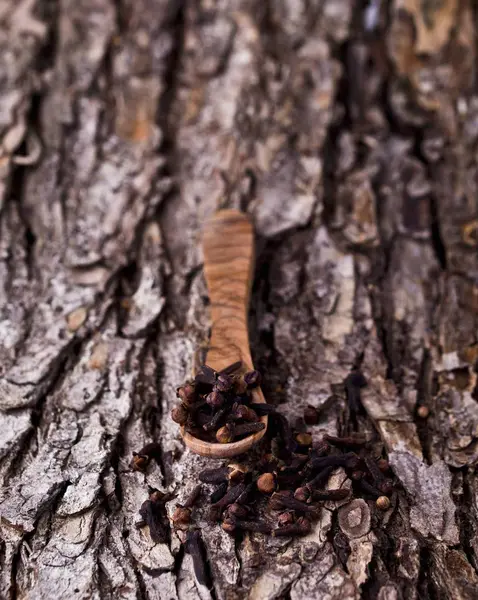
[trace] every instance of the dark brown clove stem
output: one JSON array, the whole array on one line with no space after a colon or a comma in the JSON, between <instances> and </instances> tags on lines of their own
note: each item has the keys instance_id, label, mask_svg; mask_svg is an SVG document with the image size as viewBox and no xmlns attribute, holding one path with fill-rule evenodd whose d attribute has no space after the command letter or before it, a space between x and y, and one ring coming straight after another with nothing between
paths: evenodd
<instances>
[{"instance_id":1,"label":"dark brown clove stem","mask_svg":"<svg viewBox=\"0 0 478 600\"><path fill-rule=\"evenodd\" d=\"M199 480L204 483L212 484L216 484L221 483L228 480L228 476L230 471L229 467L220 467L218 468L206 469L200 472L198 476Z\"/></svg>"},{"instance_id":2,"label":"dark brown clove stem","mask_svg":"<svg viewBox=\"0 0 478 600\"><path fill-rule=\"evenodd\" d=\"M305 535L310 532L311 528L311 524L309 520L303 517L302 517L297 520L297 522L289 525L286 525L274 530L272 533L274 537L284 536L288 536Z\"/></svg>"},{"instance_id":3,"label":"dark brown clove stem","mask_svg":"<svg viewBox=\"0 0 478 600\"><path fill-rule=\"evenodd\" d=\"M202 585L208 586L208 579L206 560L206 553L202 539L199 531L189 531L186 538L185 549L187 553L191 555L193 562L195 574L198 582Z\"/></svg>"},{"instance_id":4,"label":"dark brown clove stem","mask_svg":"<svg viewBox=\"0 0 478 600\"><path fill-rule=\"evenodd\" d=\"M338 501L344 499L349 496L350 490L346 488L341 488L337 489L327 490L324 491L312 490L311 494L313 500L318 501Z\"/></svg>"},{"instance_id":5,"label":"dark brown clove stem","mask_svg":"<svg viewBox=\"0 0 478 600\"><path fill-rule=\"evenodd\" d=\"M267 523L263 521L253 521L239 520L231 517L224 520L223 525L223 529L229 533L232 533L237 530L250 531L263 533L270 534L273 528Z\"/></svg>"},{"instance_id":6,"label":"dark brown clove stem","mask_svg":"<svg viewBox=\"0 0 478 600\"><path fill-rule=\"evenodd\" d=\"M335 447L347 449L359 449L366 445L367 441L364 436L356 436L338 437L329 435L325 435L324 440Z\"/></svg>"},{"instance_id":7,"label":"dark brown clove stem","mask_svg":"<svg viewBox=\"0 0 478 600\"><path fill-rule=\"evenodd\" d=\"M328 480L331 474L334 470L334 466L328 466L322 470L312 479L307 483L307 488L313 489L321 486L325 484Z\"/></svg>"},{"instance_id":8,"label":"dark brown clove stem","mask_svg":"<svg viewBox=\"0 0 478 600\"><path fill-rule=\"evenodd\" d=\"M230 375L235 373L241 369L242 365L242 361L238 361L230 365L221 370L218 374L220 375L227 374L225 375Z\"/></svg>"},{"instance_id":9,"label":"dark brown clove stem","mask_svg":"<svg viewBox=\"0 0 478 600\"><path fill-rule=\"evenodd\" d=\"M227 481L223 481L210 496L210 503L213 504L217 503L221 498L223 498L228 489L228 485Z\"/></svg>"},{"instance_id":10,"label":"dark brown clove stem","mask_svg":"<svg viewBox=\"0 0 478 600\"><path fill-rule=\"evenodd\" d=\"M184 508L192 508L196 502L200 495L202 490L202 485L198 483L193 489L189 495L186 499L183 505Z\"/></svg>"},{"instance_id":11,"label":"dark brown clove stem","mask_svg":"<svg viewBox=\"0 0 478 600\"><path fill-rule=\"evenodd\" d=\"M228 410L227 406L218 410L213 416L202 428L206 431L212 431L216 429L221 421L225 416Z\"/></svg>"},{"instance_id":12,"label":"dark brown clove stem","mask_svg":"<svg viewBox=\"0 0 478 600\"><path fill-rule=\"evenodd\" d=\"M270 506L275 510L279 510L286 509L295 510L301 512L313 514L317 515L318 509L314 506L300 501L295 498L276 493L274 493L270 500Z\"/></svg>"},{"instance_id":13,"label":"dark brown clove stem","mask_svg":"<svg viewBox=\"0 0 478 600\"><path fill-rule=\"evenodd\" d=\"M363 478L357 481L358 486L362 491L376 499L381 496L382 496L382 492L379 491L376 487L369 483L364 479Z\"/></svg>"},{"instance_id":14,"label":"dark brown clove stem","mask_svg":"<svg viewBox=\"0 0 478 600\"><path fill-rule=\"evenodd\" d=\"M384 494L390 494L393 490L393 483L390 479L386 478L382 472L373 458L369 457L365 457L365 463L368 469L374 480L375 486Z\"/></svg>"}]
</instances>

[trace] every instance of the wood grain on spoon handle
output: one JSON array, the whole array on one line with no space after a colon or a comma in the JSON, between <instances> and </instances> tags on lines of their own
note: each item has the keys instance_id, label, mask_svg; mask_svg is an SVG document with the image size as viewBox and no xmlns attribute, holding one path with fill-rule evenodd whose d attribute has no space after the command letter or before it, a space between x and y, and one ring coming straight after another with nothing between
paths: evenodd
<instances>
[{"instance_id":1,"label":"wood grain on spoon handle","mask_svg":"<svg viewBox=\"0 0 478 600\"><path fill-rule=\"evenodd\" d=\"M254 263L254 234L251 222L245 214L235 210L223 210L215 214L207 224L203 235L204 269L209 294L212 328L209 349L206 362L214 369L219 370L240 359L249 369L253 367L250 353L247 320L252 274Z\"/></svg>"}]
</instances>

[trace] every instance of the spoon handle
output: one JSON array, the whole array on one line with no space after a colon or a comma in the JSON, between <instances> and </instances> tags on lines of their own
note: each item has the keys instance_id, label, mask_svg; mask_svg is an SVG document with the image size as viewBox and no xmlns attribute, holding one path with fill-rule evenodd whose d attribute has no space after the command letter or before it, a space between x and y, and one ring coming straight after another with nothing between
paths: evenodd
<instances>
[{"instance_id":1,"label":"spoon handle","mask_svg":"<svg viewBox=\"0 0 478 600\"><path fill-rule=\"evenodd\" d=\"M204 270L209 293L212 326L210 342L206 363L214 369L218 371L237 361L241 360L249 370L253 367L250 351L247 320L254 261L254 237L253 226L247 215L237 210L228 209L219 211L206 223L203 236Z\"/></svg>"}]
</instances>

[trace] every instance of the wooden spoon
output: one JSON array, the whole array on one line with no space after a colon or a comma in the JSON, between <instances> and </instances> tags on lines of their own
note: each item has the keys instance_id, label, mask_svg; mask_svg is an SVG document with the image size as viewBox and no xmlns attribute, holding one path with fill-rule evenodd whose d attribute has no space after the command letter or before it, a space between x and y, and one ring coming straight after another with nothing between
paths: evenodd
<instances>
[{"instance_id":1,"label":"wooden spoon","mask_svg":"<svg viewBox=\"0 0 478 600\"><path fill-rule=\"evenodd\" d=\"M243 361L244 372L254 369L250 352L247 319L254 262L254 234L252 224L247 216L239 211L230 209L217 212L206 224L203 235L204 270L209 292L212 327L210 343L205 364L218 371L238 361ZM181 432L186 445L195 453L212 458L226 458L244 453L260 440L266 431L268 420L266 415L260 418L265 425L264 429L239 441L225 444L206 442L191 435L181 428ZM253 403L266 403L262 392L259 386L252 391Z\"/></svg>"}]
</instances>

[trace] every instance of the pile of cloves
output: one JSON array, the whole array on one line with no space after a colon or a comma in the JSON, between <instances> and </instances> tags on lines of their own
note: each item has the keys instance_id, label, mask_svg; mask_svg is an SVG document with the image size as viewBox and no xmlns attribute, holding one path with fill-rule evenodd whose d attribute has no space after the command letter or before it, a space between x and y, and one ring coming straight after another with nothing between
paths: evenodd
<instances>
[{"instance_id":1,"label":"pile of cloves","mask_svg":"<svg viewBox=\"0 0 478 600\"><path fill-rule=\"evenodd\" d=\"M172 409L171 416L174 421L184 427L186 431L195 437L210 442L229 443L262 430L266 426L260 420L261 416L268 414L271 409L269 405L253 402L253 390L261 384L261 374L256 370L244 372L242 362L237 362L218 372L204 364L199 370L194 380L187 382L177 389L177 396L180 400L179 404Z\"/></svg>"},{"instance_id":2,"label":"pile of cloves","mask_svg":"<svg viewBox=\"0 0 478 600\"><path fill-rule=\"evenodd\" d=\"M204 485L214 488L209 492L208 520L220 523L225 532L233 534L243 531L258 532L275 536L300 536L310 532L313 521L319 517L322 504L326 502L348 502L357 496L373 502L380 512L390 509L394 485L388 462L377 450L377 446L359 432L340 437L325 435L314 442L312 435L301 426L294 430L287 419L271 405L251 403L251 392L261 381L257 370L243 374L242 363L236 363L218 373L204 365L195 379L179 388L177 393L182 403L173 410L173 419L193 434L204 439L228 442L231 438L223 439L226 431L235 439L231 432L242 426L263 425L258 419L264 414L270 415L267 434L246 464L233 463L203 470L198 476L200 482L181 506L177 504L171 518L174 529L186 532L186 548L193 556L197 576L204 578L204 549L201 545L200 534L194 526L193 507L205 494ZM164 539L163 524L159 516L159 505L165 498L153 493L141 508L142 524L149 524L152 537ZM367 384L362 374L355 373L345 381L350 411L356 413L360 410L360 388ZM133 455L133 467L140 471L158 450L153 443ZM301 425L315 425L320 415L313 406L306 406ZM340 468L344 471L343 483L332 489L328 487L331 476Z\"/></svg>"}]
</instances>

